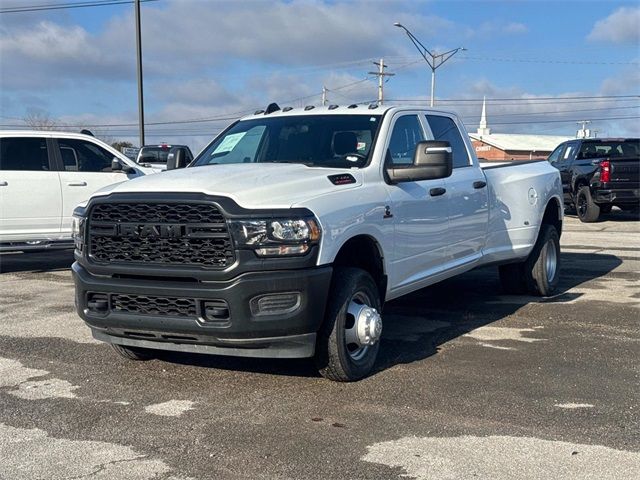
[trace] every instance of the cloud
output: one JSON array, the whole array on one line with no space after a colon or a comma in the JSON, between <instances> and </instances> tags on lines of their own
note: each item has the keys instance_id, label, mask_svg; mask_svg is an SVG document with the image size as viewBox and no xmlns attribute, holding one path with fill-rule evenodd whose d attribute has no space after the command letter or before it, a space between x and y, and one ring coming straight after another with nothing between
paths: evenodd
<instances>
[{"instance_id":1,"label":"cloud","mask_svg":"<svg viewBox=\"0 0 640 480\"><path fill-rule=\"evenodd\" d=\"M640 7L621 7L607 17L596 22L593 28L587 37L588 40L606 42L620 44L640 44Z\"/></svg>"},{"instance_id":2,"label":"cloud","mask_svg":"<svg viewBox=\"0 0 640 480\"><path fill-rule=\"evenodd\" d=\"M511 22L506 25L505 25L503 30L505 33L512 34L523 34L528 32L529 30L527 26L521 23L517 22Z\"/></svg>"},{"instance_id":3,"label":"cloud","mask_svg":"<svg viewBox=\"0 0 640 480\"><path fill-rule=\"evenodd\" d=\"M41 21L30 28L11 30L3 29L0 39L0 56L2 60L0 79L3 89L16 89L29 90L35 87L43 87L48 88L62 84L72 76L78 76L85 80L114 80L127 78L130 74L130 65L124 62L119 50L111 50L97 45L88 32L79 26L65 26L48 21Z\"/></svg>"},{"instance_id":4,"label":"cloud","mask_svg":"<svg viewBox=\"0 0 640 480\"><path fill-rule=\"evenodd\" d=\"M496 20L486 21L479 24L478 26L473 28L468 27L462 31L469 38L489 38L501 35L519 35L528 33L529 29L525 24L518 22L506 22Z\"/></svg>"}]
</instances>

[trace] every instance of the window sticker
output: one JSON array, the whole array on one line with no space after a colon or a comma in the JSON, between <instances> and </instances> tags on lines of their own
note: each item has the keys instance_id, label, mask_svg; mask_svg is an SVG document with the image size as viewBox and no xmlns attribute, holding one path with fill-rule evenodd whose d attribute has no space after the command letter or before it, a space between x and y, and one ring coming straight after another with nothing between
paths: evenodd
<instances>
[{"instance_id":1,"label":"window sticker","mask_svg":"<svg viewBox=\"0 0 640 480\"><path fill-rule=\"evenodd\" d=\"M366 150L366 143L364 142L359 141L358 143L357 141L357 149L358 151L362 151Z\"/></svg>"},{"instance_id":2,"label":"window sticker","mask_svg":"<svg viewBox=\"0 0 640 480\"><path fill-rule=\"evenodd\" d=\"M227 135L217 148L213 151L211 155L214 155L218 153L223 153L232 151L235 147L245 135L248 132L241 132L239 133L231 134Z\"/></svg>"}]
</instances>

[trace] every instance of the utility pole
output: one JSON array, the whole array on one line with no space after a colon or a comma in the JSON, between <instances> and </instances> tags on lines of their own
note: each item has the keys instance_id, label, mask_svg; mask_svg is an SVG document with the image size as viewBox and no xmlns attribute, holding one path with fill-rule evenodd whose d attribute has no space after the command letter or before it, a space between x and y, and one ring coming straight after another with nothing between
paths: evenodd
<instances>
[{"instance_id":1,"label":"utility pole","mask_svg":"<svg viewBox=\"0 0 640 480\"><path fill-rule=\"evenodd\" d=\"M144 115L143 84L142 57L141 31L140 8L140 0L135 0L135 12L136 34L137 66L138 99L139 121L139 135L140 147L145 146Z\"/></svg>"},{"instance_id":2,"label":"utility pole","mask_svg":"<svg viewBox=\"0 0 640 480\"><path fill-rule=\"evenodd\" d=\"M327 89L324 85L322 88L322 105L325 106L326 106L327 102Z\"/></svg>"},{"instance_id":3,"label":"utility pole","mask_svg":"<svg viewBox=\"0 0 640 480\"><path fill-rule=\"evenodd\" d=\"M430 51L404 26L400 23L397 22L393 25L403 29L412 42L431 69L431 91L430 106L433 107L435 103L435 75L436 69L443 65L446 61L455 55L458 51L466 51L467 49L463 47L459 47L440 54L437 54Z\"/></svg>"},{"instance_id":4,"label":"utility pole","mask_svg":"<svg viewBox=\"0 0 640 480\"><path fill-rule=\"evenodd\" d=\"M373 64L378 66L379 68L377 72L368 72L368 74L374 75L378 77L378 104L382 106L384 99L384 76L394 76L394 73L388 73L383 70L389 67L384 64L384 61L381 57L380 62L372 62Z\"/></svg>"}]
</instances>

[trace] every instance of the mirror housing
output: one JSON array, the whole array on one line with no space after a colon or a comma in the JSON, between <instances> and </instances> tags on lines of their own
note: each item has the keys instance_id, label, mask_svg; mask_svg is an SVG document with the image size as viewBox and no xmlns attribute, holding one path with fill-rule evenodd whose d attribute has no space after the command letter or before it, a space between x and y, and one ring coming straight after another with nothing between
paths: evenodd
<instances>
[{"instance_id":1,"label":"mirror housing","mask_svg":"<svg viewBox=\"0 0 640 480\"><path fill-rule=\"evenodd\" d=\"M449 142L445 141L423 141L417 143L412 164L408 165L389 165L386 170L389 179L392 184L403 182L427 180L440 179L451 176L453 165L453 156L451 147Z\"/></svg>"},{"instance_id":2,"label":"mirror housing","mask_svg":"<svg viewBox=\"0 0 640 480\"><path fill-rule=\"evenodd\" d=\"M182 147L173 147L170 151L167 158L167 164L166 171L175 169L184 168L193 160L193 158L188 148Z\"/></svg>"},{"instance_id":3,"label":"mirror housing","mask_svg":"<svg viewBox=\"0 0 640 480\"><path fill-rule=\"evenodd\" d=\"M111 167L112 172L119 172L127 174L134 173L137 171L133 168L127 165L123 165L121 161L121 160L116 157L115 156L112 160Z\"/></svg>"},{"instance_id":4,"label":"mirror housing","mask_svg":"<svg viewBox=\"0 0 640 480\"><path fill-rule=\"evenodd\" d=\"M111 170L114 172L116 172L123 171L123 167L119 159L115 157L112 160L111 166Z\"/></svg>"}]
</instances>

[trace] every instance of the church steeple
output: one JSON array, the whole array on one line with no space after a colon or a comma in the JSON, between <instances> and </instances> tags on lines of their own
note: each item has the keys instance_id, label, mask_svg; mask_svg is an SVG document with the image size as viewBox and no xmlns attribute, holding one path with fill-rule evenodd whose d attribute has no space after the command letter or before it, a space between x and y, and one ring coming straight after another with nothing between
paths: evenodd
<instances>
[{"instance_id":1,"label":"church steeple","mask_svg":"<svg viewBox=\"0 0 640 480\"><path fill-rule=\"evenodd\" d=\"M477 130L477 134L480 135L490 135L491 133L491 129L487 127L486 112L486 96L484 96L483 101L481 117L478 129Z\"/></svg>"}]
</instances>

